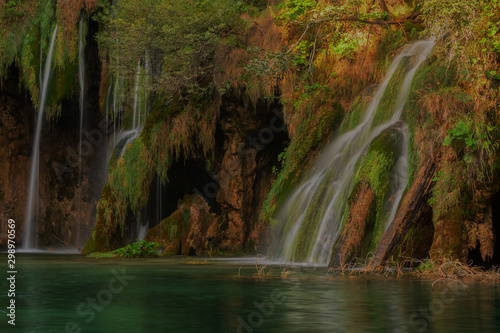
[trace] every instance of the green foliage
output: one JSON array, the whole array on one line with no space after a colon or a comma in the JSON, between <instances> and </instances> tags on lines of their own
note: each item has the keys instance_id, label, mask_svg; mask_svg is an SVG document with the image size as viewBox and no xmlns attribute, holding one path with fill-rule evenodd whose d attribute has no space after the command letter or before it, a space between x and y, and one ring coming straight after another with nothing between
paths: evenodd
<instances>
[{"instance_id":1,"label":"green foliage","mask_svg":"<svg viewBox=\"0 0 500 333\"><path fill-rule=\"evenodd\" d=\"M152 242L146 242L145 240L139 241L138 240L132 244L116 250L111 252L113 254L119 257L132 258L158 257L158 252L159 244Z\"/></svg>"},{"instance_id":2,"label":"green foliage","mask_svg":"<svg viewBox=\"0 0 500 333\"><path fill-rule=\"evenodd\" d=\"M301 40L295 48L295 56L293 60L293 64L296 66L306 66L309 62L310 52L311 48L313 45L313 43L306 40Z\"/></svg>"},{"instance_id":3,"label":"green foliage","mask_svg":"<svg viewBox=\"0 0 500 333\"><path fill-rule=\"evenodd\" d=\"M46 114L48 118L60 115L62 99L70 97L74 94L77 81L77 69L78 61L76 56L78 47L75 39L66 34L61 21L61 15L78 17L80 8L71 8L78 14L57 12L60 7L55 6L55 2L46 0L41 1L28 0L24 1L7 1L0 5L0 81L5 78L7 68L12 65L16 66L19 70L21 84L28 90L34 109L38 108L39 100L40 68L46 60L50 41L56 24L58 24L58 33L56 37L53 53L51 67L52 72L46 104ZM66 26L67 30L77 31L76 27L70 27Z\"/></svg>"},{"instance_id":4,"label":"green foliage","mask_svg":"<svg viewBox=\"0 0 500 333\"><path fill-rule=\"evenodd\" d=\"M259 14L261 10L262 10L267 7L268 3L268 1L264 0L239 0L234 4L234 8L240 13L245 13L251 15L249 16L254 16Z\"/></svg>"},{"instance_id":5,"label":"green foliage","mask_svg":"<svg viewBox=\"0 0 500 333\"><path fill-rule=\"evenodd\" d=\"M9 0L4 3L2 7L2 19L10 20L11 21L21 19L25 14L25 12L21 1L19 0Z\"/></svg>"},{"instance_id":6,"label":"green foliage","mask_svg":"<svg viewBox=\"0 0 500 333\"><path fill-rule=\"evenodd\" d=\"M125 151L124 156L118 160L116 167L109 175L109 182L111 190L120 198L120 201L126 203L128 207L134 210L144 206L147 202L149 195L149 186L152 180L154 173L154 165L152 160L146 147L140 139L137 139L129 145Z\"/></svg>"},{"instance_id":7,"label":"green foliage","mask_svg":"<svg viewBox=\"0 0 500 333\"><path fill-rule=\"evenodd\" d=\"M422 97L429 93L440 91L440 94L448 96L451 92L453 98L466 102L466 96L458 95L455 91L450 89L454 89L458 81L456 69L456 63L452 62L449 67L439 61L435 58L431 58L430 60L425 62L418 68L412 81L402 117L408 125L410 134L409 141L409 185L413 182L417 167L419 163L419 148L416 141L417 131L422 131L426 133L428 137L435 141L434 136L436 132L434 118L427 109L422 106ZM445 98L450 99L450 97Z\"/></svg>"},{"instance_id":8,"label":"green foliage","mask_svg":"<svg viewBox=\"0 0 500 333\"><path fill-rule=\"evenodd\" d=\"M133 75L139 58L151 63L151 70L149 74L152 78L151 88L165 96L171 96L181 93L200 93L207 87L205 82L213 77L213 57L215 50L221 42L221 36L235 30L240 21L234 2L229 0L173 1L135 0L131 1L120 1L116 7L106 11L95 17L106 27L97 36L101 48L111 61L111 67L114 73L127 76Z\"/></svg>"},{"instance_id":9,"label":"green foliage","mask_svg":"<svg viewBox=\"0 0 500 333\"><path fill-rule=\"evenodd\" d=\"M260 79L263 83L273 81L281 77L287 70L291 68L293 64L293 60L291 55L284 51L279 52L265 52L261 57L257 56L251 59L245 67L247 74L243 79L247 79L254 76ZM256 54L257 55L260 50L256 50L252 48L248 48L247 50L251 55Z\"/></svg>"},{"instance_id":10,"label":"green foliage","mask_svg":"<svg viewBox=\"0 0 500 333\"><path fill-rule=\"evenodd\" d=\"M278 5L277 10L278 8L278 13L275 17L278 22L289 23L287 22L295 21L301 19L305 15L309 13L311 9L315 8L317 5L317 1L311 0L293 0L287 1L285 3Z\"/></svg>"},{"instance_id":11,"label":"green foliage","mask_svg":"<svg viewBox=\"0 0 500 333\"><path fill-rule=\"evenodd\" d=\"M354 59L355 51L358 46L358 42L357 39L347 38L349 37L342 37L339 42L334 45L330 44L329 49L332 52L338 55L342 58Z\"/></svg>"},{"instance_id":12,"label":"green foliage","mask_svg":"<svg viewBox=\"0 0 500 333\"><path fill-rule=\"evenodd\" d=\"M306 103L308 103L316 98L318 98L320 94L326 90L328 90L328 87L319 83L316 82L312 84L305 84L304 87L304 92L297 97L294 102L294 104L295 108L299 108L301 104Z\"/></svg>"},{"instance_id":13,"label":"green foliage","mask_svg":"<svg viewBox=\"0 0 500 333\"><path fill-rule=\"evenodd\" d=\"M443 145L448 146L454 141L463 141L463 142L467 148L473 151L477 150L479 148L478 144L483 146L481 148L488 148L492 143L488 137L488 133L494 130L493 126L487 126L487 132L476 133L473 129L468 126L465 121L459 121L454 128L448 131L449 133L445 138ZM478 133L480 137L475 137ZM470 158L466 159L469 160Z\"/></svg>"},{"instance_id":14,"label":"green foliage","mask_svg":"<svg viewBox=\"0 0 500 333\"><path fill-rule=\"evenodd\" d=\"M430 272L434 271L437 267L436 263L433 261L429 260L421 263L419 265L416 269L417 271L422 272Z\"/></svg>"}]
</instances>

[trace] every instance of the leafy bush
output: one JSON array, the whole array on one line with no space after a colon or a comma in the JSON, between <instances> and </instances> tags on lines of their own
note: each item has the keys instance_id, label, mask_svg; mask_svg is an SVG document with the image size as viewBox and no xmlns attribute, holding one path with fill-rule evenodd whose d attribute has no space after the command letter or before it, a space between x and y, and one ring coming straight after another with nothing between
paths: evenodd
<instances>
[{"instance_id":1,"label":"leafy bush","mask_svg":"<svg viewBox=\"0 0 500 333\"><path fill-rule=\"evenodd\" d=\"M112 252L114 254L119 257L133 258L154 257L158 256L158 251L159 244L152 242L146 242L145 240L139 241L138 240L132 244L118 249Z\"/></svg>"}]
</instances>

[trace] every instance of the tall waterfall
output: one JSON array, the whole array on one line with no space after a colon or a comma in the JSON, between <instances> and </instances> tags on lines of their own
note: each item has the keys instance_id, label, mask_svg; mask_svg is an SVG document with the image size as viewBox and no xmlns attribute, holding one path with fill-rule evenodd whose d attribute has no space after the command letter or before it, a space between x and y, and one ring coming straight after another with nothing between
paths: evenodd
<instances>
[{"instance_id":1,"label":"tall waterfall","mask_svg":"<svg viewBox=\"0 0 500 333\"><path fill-rule=\"evenodd\" d=\"M333 246L339 235L346 218L347 201L353 189L356 167L367 152L371 142L384 131L395 125L402 134L401 147L402 152L395 164L395 186L391 202L387 202L389 213L386 220L386 226L393 221L408 180L408 156L407 149L408 131L406 126L400 119L410 87L411 82L417 69L432 51L435 41L423 40L409 45L394 59L376 93L368 107L360 124L353 129L333 139L324 150L315 166L284 202L276 216L279 222L274 234L274 240L269 252L271 259L283 262L306 262L312 264L327 265L332 254ZM390 120L380 125L374 121L383 95L402 60L408 57L412 57L399 92Z\"/></svg>"},{"instance_id":2,"label":"tall waterfall","mask_svg":"<svg viewBox=\"0 0 500 333\"><path fill-rule=\"evenodd\" d=\"M149 57L146 53L143 66L139 58L136 69L132 84L124 80L119 74L113 78L113 83L109 86L106 99L106 118L108 118L108 108L112 107L113 127L113 139L109 145L108 154L105 167L103 170L107 175L109 165L113 158L117 159L123 156L129 144L135 141L140 135L144 126L144 119L147 118L149 111L148 99L149 97L148 92L144 85L148 84L149 62ZM134 239L141 240L145 238L149 226L149 222L142 221L141 213L137 211L136 218L136 225ZM127 100L123 95L127 89L126 82L129 84L128 88L132 98ZM127 102L129 102L129 108L124 107ZM109 94L113 94L112 101Z\"/></svg>"},{"instance_id":3,"label":"tall waterfall","mask_svg":"<svg viewBox=\"0 0 500 333\"><path fill-rule=\"evenodd\" d=\"M52 35L49 49L45 63L43 75L43 78L40 82L40 103L37 120L35 136L33 146L33 154L31 167L27 201L26 216L26 222L23 237L23 249L28 250L37 248L37 232L36 227L38 206L39 172L40 141L44 110L46 101L51 67L52 54L58 26L56 25Z\"/></svg>"}]
</instances>

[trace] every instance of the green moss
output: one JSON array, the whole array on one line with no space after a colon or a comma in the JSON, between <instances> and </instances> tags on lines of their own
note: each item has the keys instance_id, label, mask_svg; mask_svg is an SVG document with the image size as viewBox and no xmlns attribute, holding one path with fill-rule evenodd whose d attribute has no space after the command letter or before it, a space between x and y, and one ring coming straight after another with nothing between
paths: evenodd
<instances>
[{"instance_id":1,"label":"green moss","mask_svg":"<svg viewBox=\"0 0 500 333\"><path fill-rule=\"evenodd\" d=\"M78 85L78 64L75 64L68 62L64 67L60 68L57 67L52 69L53 70L52 79L48 87L46 107L46 113L48 117L59 117L62 110L61 107L61 103L63 99L68 99L73 97L75 89ZM79 99L79 96L75 97Z\"/></svg>"},{"instance_id":2,"label":"green moss","mask_svg":"<svg viewBox=\"0 0 500 333\"><path fill-rule=\"evenodd\" d=\"M334 103L329 111L324 113L317 120L312 117L306 117L303 122L299 124L297 131L290 144L282 154L280 158L282 166L277 178L274 182L261 211L261 219L268 221L274 221L273 216L276 208L280 202L282 202L291 188L301 179L307 169L303 166L308 163L307 158L312 150L320 148L323 143L330 137L332 133L340 124L345 112L340 103Z\"/></svg>"},{"instance_id":3,"label":"green moss","mask_svg":"<svg viewBox=\"0 0 500 333\"><path fill-rule=\"evenodd\" d=\"M339 133L343 134L353 129L360 124L363 118L370 103L369 99L358 96L353 103L351 107L347 113L340 126Z\"/></svg>"},{"instance_id":4,"label":"green moss","mask_svg":"<svg viewBox=\"0 0 500 333\"><path fill-rule=\"evenodd\" d=\"M97 247L95 243L95 241L93 237L90 237L87 241L83 248L84 251L86 252L90 252L92 253L97 251Z\"/></svg>"},{"instance_id":5,"label":"green moss","mask_svg":"<svg viewBox=\"0 0 500 333\"><path fill-rule=\"evenodd\" d=\"M421 99L425 94L439 90L445 91L449 88L456 86L458 79L455 64L443 64L435 58L430 58L421 65L417 70L411 84L402 116L403 120L408 124L409 134L409 184L412 184L416 173L416 169L419 163L418 150L415 139L417 129L419 128L428 133L432 132L432 127L434 127L434 118L426 109L422 107Z\"/></svg>"},{"instance_id":6,"label":"green moss","mask_svg":"<svg viewBox=\"0 0 500 333\"><path fill-rule=\"evenodd\" d=\"M383 34L377 47L377 62L376 66L379 67L381 72L384 72L389 66L395 52L407 43L404 33L401 29L389 27L386 27L381 34Z\"/></svg>"},{"instance_id":7,"label":"green moss","mask_svg":"<svg viewBox=\"0 0 500 333\"><path fill-rule=\"evenodd\" d=\"M157 96L154 102L152 107L152 111L147 118L143 129L141 133L141 137L144 143L151 143L151 132L157 132L153 129L159 125L165 123L174 116L181 113L186 107L186 104L181 100L179 96L174 97L171 101L164 102L164 99Z\"/></svg>"},{"instance_id":8,"label":"green moss","mask_svg":"<svg viewBox=\"0 0 500 333\"><path fill-rule=\"evenodd\" d=\"M317 227L325 213L328 207L328 203L324 201L332 198L335 188L330 185L334 180L335 176L334 172L330 170L311 200L306 212L305 216L291 250L292 254L292 260L297 261L303 261L309 257L313 243L316 239L319 231ZM295 222L303 212L298 211L294 211L295 215L294 218ZM287 230L289 227L287 224L284 234L288 234ZM289 214L290 217L294 215Z\"/></svg>"},{"instance_id":9,"label":"green moss","mask_svg":"<svg viewBox=\"0 0 500 333\"><path fill-rule=\"evenodd\" d=\"M401 132L394 128L390 128L373 140L355 176L355 183L358 184L362 181L368 182L375 194L376 202L377 202L375 223L373 229L373 235L369 249L370 251L374 250L382 235L386 225L389 212L387 203L390 192L391 178L391 174L394 170L395 163L401 153L401 143L403 139ZM361 254L366 256L366 253Z\"/></svg>"},{"instance_id":10,"label":"green moss","mask_svg":"<svg viewBox=\"0 0 500 333\"><path fill-rule=\"evenodd\" d=\"M38 108L40 98L39 91L40 77L40 50L42 51L41 58L45 62L55 26L55 13L54 2L50 1L35 2L35 0L20 6L36 6L33 15L24 15L14 21L10 21L8 25L0 24L1 33L0 38L0 80L5 79L6 69L14 63L20 70L22 84L29 91L34 108ZM65 34L58 34L54 47L51 68L52 74L47 95L46 110L47 117L59 116L61 111L61 101L65 98L73 97L74 87L78 84L77 77L77 60L75 56L77 49L72 41L59 38Z\"/></svg>"},{"instance_id":11,"label":"green moss","mask_svg":"<svg viewBox=\"0 0 500 333\"><path fill-rule=\"evenodd\" d=\"M103 187L101 194L101 198L97 205L97 217L91 239L88 240L84 248L84 250L91 252L106 252L125 245L126 241L124 236L123 229L118 221L124 221L127 211L127 206L117 198L111 190L109 183L106 183Z\"/></svg>"},{"instance_id":12,"label":"green moss","mask_svg":"<svg viewBox=\"0 0 500 333\"><path fill-rule=\"evenodd\" d=\"M386 122L391 119L392 115L396 111L395 109L403 82L410 67L410 63L411 57L404 57L399 64L391 78L382 96L379 104L377 108L375 117L373 121L372 127L375 127Z\"/></svg>"},{"instance_id":13,"label":"green moss","mask_svg":"<svg viewBox=\"0 0 500 333\"><path fill-rule=\"evenodd\" d=\"M149 186L152 181L154 174L154 164L146 147L140 139L136 139L133 143L129 144L122 158L118 160L116 167L109 176L109 182L111 190L119 197L121 201L125 203L134 211L147 203L149 195Z\"/></svg>"},{"instance_id":14,"label":"green moss","mask_svg":"<svg viewBox=\"0 0 500 333\"><path fill-rule=\"evenodd\" d=\"M39 45L40 41L40 32L37 26L33 26L28 32L23 42L21 53L21 62L20 66L22 70L21 75L23 83L31 93L33 105L37 108L39 101L39 86L40 54L40 49Z\"/></svg>"}]
</instances>

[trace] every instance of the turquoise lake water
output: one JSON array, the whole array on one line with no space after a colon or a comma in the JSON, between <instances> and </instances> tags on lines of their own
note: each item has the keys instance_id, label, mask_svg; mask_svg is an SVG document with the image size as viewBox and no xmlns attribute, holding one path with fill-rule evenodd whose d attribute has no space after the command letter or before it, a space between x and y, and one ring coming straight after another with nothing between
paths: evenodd
<instances>
[{"instance_id":1,"label":"turquoise lake water","mask_svg":"<svg viewBox=\"0 0 500 333\"><path fill-rule=\"evenodd\" d=\"M186 264L192 259L91 259L79 256L18 254L16 284L16 327L7 324L8 284L5 277L0 284L1 315L0 332L100 332L104 333L141 332L311 332L500 332L500 289L498 285L473 282L462 284L443 281L424 280L412 278L362 278L336 277L332 281L324 268L297 267L288 269L294 271L286 280L278 277L260 279L251 277L256 271L255 265L246 265L241 268L240 277L236 277L241 265L222 261L201 265ZM7 271L5 254L0 255L4 277ZM281 267L273 267L272 275L280 276Z\"/></svg>"}]
</instances>

